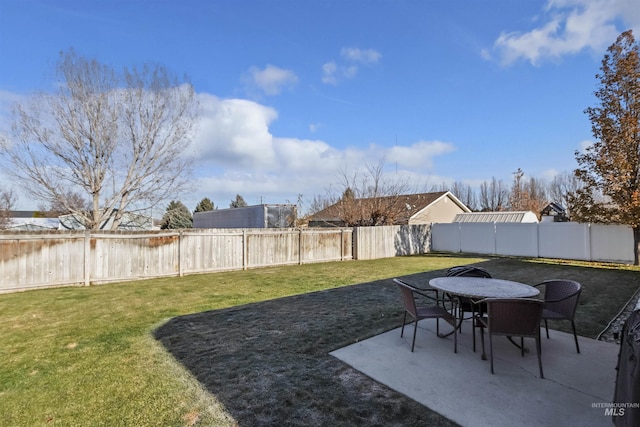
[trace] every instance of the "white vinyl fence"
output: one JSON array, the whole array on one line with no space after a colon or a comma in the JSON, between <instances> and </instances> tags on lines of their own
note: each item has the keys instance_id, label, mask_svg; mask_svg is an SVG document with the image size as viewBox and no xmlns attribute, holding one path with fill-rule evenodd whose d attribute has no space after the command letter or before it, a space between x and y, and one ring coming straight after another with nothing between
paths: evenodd
<instances>
[{"instance_id":1,"label":"white vinyl fence","mask_svg":"<svg viewBox=\"0 0 640 427\"><path fill-rule=\"evenodd\" d=\"M618 225L543 222L526 224L502 223L465 223L433 224L431 229L432 251L439 251L533 257L568 259L609 262L630 263L634 262L633 241L633 232L631 227Z\"/></svg>"}]
</instances>

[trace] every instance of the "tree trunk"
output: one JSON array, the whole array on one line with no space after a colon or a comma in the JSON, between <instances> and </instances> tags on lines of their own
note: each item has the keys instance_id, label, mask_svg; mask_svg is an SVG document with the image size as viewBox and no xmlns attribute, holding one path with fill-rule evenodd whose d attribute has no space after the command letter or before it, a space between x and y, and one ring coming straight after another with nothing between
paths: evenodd
<instances>
[{"instance_id":1,"label":"tree trunk","mask_svg":"<svg viewBox=\"0 0 640 427\"><path fill-rule=\"evenodd\" d=\"M634 243L634 265L640 265L640 256L639 258L640 250L640 225L638 225L633 227Z\"/></svg>"}]
</instances>

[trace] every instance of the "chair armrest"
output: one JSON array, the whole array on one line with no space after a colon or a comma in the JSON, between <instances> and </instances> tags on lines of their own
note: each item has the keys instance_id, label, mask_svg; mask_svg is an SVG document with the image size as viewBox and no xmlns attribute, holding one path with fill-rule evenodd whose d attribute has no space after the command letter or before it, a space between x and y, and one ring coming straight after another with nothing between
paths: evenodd
<instances>
[{"instance_id":1,"label":"chair armrest","mask_svg":"<svg viewBox=\"0 0 640 427\"><path fill-rule=\"evenodd\" d=\"M420 295L428 299L438 301L439 299L439 294L438 290L434 289L429 289L415 288L415 286L412 290L413 293ZM432 295L427 295L427 292L431 292L435 293L435 299Z\"/></svg>"}]
</instances>

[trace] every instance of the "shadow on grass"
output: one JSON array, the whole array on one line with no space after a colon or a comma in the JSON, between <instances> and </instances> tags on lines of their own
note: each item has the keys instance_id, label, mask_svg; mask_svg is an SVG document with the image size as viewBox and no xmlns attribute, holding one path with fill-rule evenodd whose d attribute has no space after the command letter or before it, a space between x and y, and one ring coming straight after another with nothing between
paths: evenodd
<instances>
[{"instance_id":1,"label":"shadow on grass","mask_svg":"<svg viewBox=\"0 0 640 427\"><path fill-rule=\"evenodd\" d=\"M178 317L170 320L155 332L156 339L212 393L223 403L230 414L241 426L276 425L351 425L381 426L432 425L456 425L438 414L410 399L374 381L329 355L331 351L399 326L402 312L397 289L389 279L219 310Z\"/></svg>"}]
</instances>

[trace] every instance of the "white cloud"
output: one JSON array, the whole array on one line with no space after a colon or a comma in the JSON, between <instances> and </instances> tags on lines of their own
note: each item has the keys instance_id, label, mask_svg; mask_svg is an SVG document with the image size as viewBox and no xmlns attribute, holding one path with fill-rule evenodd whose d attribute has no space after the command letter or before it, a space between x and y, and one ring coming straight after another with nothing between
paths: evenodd
<instances>
[{"instance_id":1,"label":"white cloud","mask_svg":"<svg viewBox=\"0 0 640 427\"><path fill-rule=\"evenodd\" d=\"M331 61L323 64L322 68L323 74L322 78L322 82L326 84L337 85L337 79L336 74L337 70L337 66L335 62Z\"/></svg>"},{"instance_id":2,"label":"white cloud","mask_svg":"<svg viewBox=\"0 0 640 427\"><path fill-rule=\"evenodd\" d=\"M546 60L557 60L564 56L578 53L585 50L600 53L613 43L618 35L629 27L617 28L621 21L635 30L640 30L640 7L637 0L549 0L545 8L542 24L527 32L503 32L493 44L502 65L510 65L519 60L529 61L532 65L538 65ZM485 49L481 54L486 59L492 56Z\"/></svg>"},{"instance_id":3,"label":"white cloud","mask_svg":"<svg viewBox=\"0 0 640 427\"><path fill-rule=\"evenodd\" d=\"M381 59L382 55L378 52L372 49L366 49L364 50L356 48L343 48L341 51L341 56L346 60L352 62L368 65L377 63Z\"/></svg>"},{"instance_id":4,"label":"white cloud","mask_svg":"<svg viewBox=\"0 0 640 427\"><path fill-rule=\"evenodd\" d=\"M192 210L203 197L209 197L219 208L226 208L236 194L242 195L249 204L266 203L296 203L299 194L309 201L316 195L324 196L329 188L337 189L340 185L339 170L362 168L365 164L376 164L382 159L386 159L388 168L392 169L395 164L399 169L393 177L409 177L415 185L426 184L417 191L429 191L426 187L434 157L451 152L453 148L452 144L435 141L420 141L408 146L383 147L374 144L364 147L338 148L323 140L280 137L272 134L271 126L278 117L278 112L273 108L245 99L222 99L209 94L202 93L198 95L202 114L192 145L185 153L196 157L193 190L180 195L180 199ZM26 198L20 197L18 209L35 209ZM0 98L10 99L12 94L1 94Z\"/></svg>"},{"instance_id":5,"label":"white cloud","mask_svg":"<svg viewBox=\"0 0 640 427\"><path fill-rule=\"evenodd\" d=\"M320 130L323 126L321 123L313 123L309 124L309 131L313 133L314 133Z\"/></svg>"},{"instance_id":6,"label":"white cloud","mask_svg":"<svg viewBox=\"0 0 640 427\"><path fill-rule=\"evenodd\" d=\"M540 175L539 178L546 180L547 182L551 182L559 173L556 169L549 169L547 170L543 170Z\"/></svg>"},{"instance_id":7,"label":"white cloud","mask_svg":"<svg viewBox=\"0 0 640 427\"><path fill-rule=\"evenodd\" d=\"M273 148L273 138L269 131L269 124L277 118L277 112L273 109L259 104L255 102L241 99L220 99L211 95L199 94L202 115L198 130L198 134L194 141L193 152L204 164L224 165L232 164L244 167L261 169L273 167L276 163Z\"/></svg>"},{"instance_id":8,"label":"white cloud","mask_svg":"<svg viewBox=\"0 0 640 427\"><path fill-rule=\"evenodd\" d=\"M337 63L333 60L322 65L322 82L326 84L336 85L344 79L352 79L357 75L361 66L372 66L379 62L382 56L378 51L371 49L361 49L344 47L341 51L342 63Z\"/></svg>"},{"instance_id":9,"label":"white cloud","mask_svg":"<svg viewBox=\"0 0 640 427\"><path fill-rule=\"evenodd\" d=\"M390 149L388 156L389 161L397 162L400 166L412 169L417 168L431 168L433 158L439 155L445 154L453 151L454 147L452 144L439 141L420 141L410 146L396 146Z\"/></svg>"},{"instance_id":10,"label":"white cloud","mask_svg":"<svg viewBox=\"0 0 640 427\"><path fill-rule=\"evenodd\" d=\"M260 69L257 67L251 67L245 77L245 82L252 87L256 87L267 95L277 95L281 93L284 88L290 88L296 85L298 81L298 77L293 71L284 69L271 65L267 65L264 69Z\"/></svg>"},{"instance_id":11,"label":"white cloud","mask_svg":"<svg viewBox=\"0 0 640 427\"><path fill-rule=\"evenodd\" d=\"M339 186L338 170L349 168L356 168L366 164L376 164L384 157L390 170L394 165L401 169L399 175L410 175L413 183L426 183L429 179L428 174L435 157L451 152L454 148L452 144L436 141L420 141L408 146L383 147L373 144L366 147L336 148L326 141L274 136L269 128L278 115L275 110L255 102L241 99L222 99L206 94L200 94L200 100L203 116L192 152L197 155L196 169L198 178L195 183L196 192L184 196L187 206L194 205L204 197L208 197L223 208L228 206L228 201L240 194L250 203L283 203L287 201L295 203L299 193L310 199L315 195L325 195L328 188Z\"/></svg>"}]
</instances>

